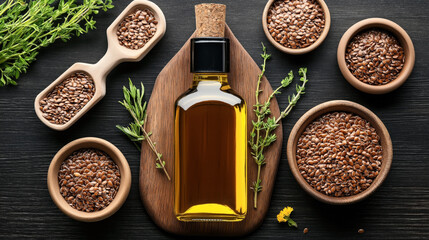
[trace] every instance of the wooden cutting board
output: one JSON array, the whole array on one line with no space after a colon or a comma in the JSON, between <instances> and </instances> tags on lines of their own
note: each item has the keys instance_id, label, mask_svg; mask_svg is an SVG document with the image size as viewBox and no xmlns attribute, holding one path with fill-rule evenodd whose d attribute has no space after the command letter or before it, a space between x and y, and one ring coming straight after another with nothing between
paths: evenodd
<instances>
[{"instance_id":1,"label":"wooden cutting board","mask_svg":"<svg viewBox=\"0 0 429 240\"><path fill-rule=\"evenodd\" d=\"M178 53L174 56L157 77L148 106L148 118L146 128L153 133L152 138L157 144L158 149L166 163L166 168L172 179L169 182L163 172L155 168L154 160L155 156L147 144L143 141L140 168L140 177L139 181L141 198L147 212L155 223L161 228L168 232L181 235L230 236L246 235L258 228L263 221L269 207L280 156L283 137L281 124L276 130L278 140L266 152L266 164L262 171L262 180L263 190L259 193L258 208L253 209L253 191L249 188L256 179L257 166L250 154L250 148L248 148L248 212L245 220L235 223L203 223L199 222L191 223L179 222L174 215L174 115L175 111L174 103L177 98L191 86L192 78L190 71L190 41L188 40ZM235 37L227 25L225 34L230 40L230 64L229 83L235 91L245 99L248 107L248 132L252 129L252 120L255 121L253 106L255 102L255 94L258 75L261 71L258 66ZM262 83L262 99L266 99L273 91L268 81L264 76ZM274 115L279 117L279 105L274 97L271 107Z\"/></svg>"}]
</instances>

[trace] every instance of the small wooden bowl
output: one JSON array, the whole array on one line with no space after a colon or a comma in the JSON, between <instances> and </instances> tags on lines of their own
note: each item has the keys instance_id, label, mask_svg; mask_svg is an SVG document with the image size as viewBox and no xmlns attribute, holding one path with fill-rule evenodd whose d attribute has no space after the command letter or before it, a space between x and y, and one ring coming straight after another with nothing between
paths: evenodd
<instances>
[{"instance_id":1,"label":"small wooden bowl","mask_svg":"<svg viewBox=\"0 0 429 240\"><path fill-rule=\"evenodd\" d=\"M270 7L276 0L269 0L266 5L263 12L262 17L262 24L264 32L266 36L273 46L274 45L277 49L283 52L294 55L299 55L307 53L312 51L318 47L325 39L329 31L331 22L331 18L329 9L326 3L322 0L315 0L322 8L324 13L325 21L325 25L323 30L319 38L312 44L306 48L294 49L286 47L275 41L269 32L267 26L267 21L268 11Z\"/></svg>"},{"instance_id":2,"label":"small wooden bowl","mask_svg":"<svg viewBox=\"0 0 429 240\"><path fill-rule=\"evenodd\" d=\"M399 87L407 80L413 69L415 61L415 50L411 39L404 29L397 24L389 20L381 18L370 18L361 21L355 24L346 31L339 42L337 53L337 61L340 69L345 79L353 86L359 90L371 94L384 94L393 91ZM405 61L403 68L396 79L384 85L370 85L359 80L351 73L346 64L345 55L348 44L355 35L369 28L378 28L386 30L394 35L398 40L404 49Z\"/></svg>"},{"instance_id":3,"label":"small wooden bowl","mask_svg":"<svg viewBox=\"0 0 429 240\"><path fill-rule=\"evenodd\" d=\"M79 221L88 222L94 222L102 220L114 214L122 205L125 201L129 193L131 185L131 173L130 168L126 159L119 149L109 142L100 138L90 137L86 137L75 140L69 143L59 150L53 159L48 170L47 181L49 192L52 199L59 209L72 218ZM113 200L105 209L91 213L80 211L71 207L60 193L58 178L58 173L61 165L66 158L73 152L83 148L95 148L103 151L109 155L119 168L121 179L120 186L116 196Z\"/></svg>"},{"instance_id":4,"label":"small wooden bowl","mask_svg":"<svg viewBox=\"0 0 429 240\"><path fill-rule=\"evenodd\" d=\"M380 186L387 176L392 162L393 154L392 142L389 134L386 128L382 122L373 112L359 104L353 102L341 100L334 100L317 105L305 113L297 122L291 132L288 140L287 151L288 162L291 170L295 178L301 187L314 198L325 203L336 205L344 205L358 202L366 198L370 195ZM373 126L380 137L383 150L383 157L381 169L378 175L371 184L369 188L358 194L345 197L335 197L326 195L311 187L300 173L296 161L296 147L299 138L307 126L317 118L326 113L334 111L342 111L356 114L367 120Z\"/></svg>"}]
</instances>

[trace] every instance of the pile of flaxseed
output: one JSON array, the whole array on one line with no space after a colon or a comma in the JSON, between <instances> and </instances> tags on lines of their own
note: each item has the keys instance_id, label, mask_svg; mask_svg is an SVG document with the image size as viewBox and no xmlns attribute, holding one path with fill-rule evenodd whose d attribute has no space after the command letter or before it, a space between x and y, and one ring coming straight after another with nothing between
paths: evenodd
<instances>
[{"instance_id":1,"label":"pile of flaxseed","mask_svg":"<svg viewBox=\"0 0 429 240\"><path fill-rule=\"evenodd\" d=\"M405 60L404 50L397 39L390 33L380 29L370 29L356 35L350 42L347 47L345 57L347 66L350 71L356 78L365 83L372 85L383 85L395 80L403 68Z\"/></svg>"},{"instance_id":2,"label":"pile of flaxseed","mask_svg":"<svg viewBox=\"0 0 429 240\"><path fill-rule=\"evenodd\" d=\"M59 125L67 123L72 118L91 100L95 92L95 87L93 79L87 74L83 72L77 72L72 74L55 87L53 90L40 100L40 108L43 117L53 124L59 124Z\"/></svg>"},{"instance_id":3,"label":"pile of flaxseed","mask_svg":"<svg viewBox=\"0 0 429 240\"><path fill-rule=\"evenodd\" d=\"M127 48L136 50L144 47L147 42L154 36L157 30L157 26L158 22L155 18L153 12L147 9L141 10L139 9L134 12L126 17L118 26L117 35L120 45L127 47Z\"/></svg>"},{"instance_id":4,"label":"pile of flaxseed","mask_svg":"<svg viewBox=\"0 0 429 240\"><path fill-rule=\"evenodd\" d=\"M296 159L299 171L306 181L316 190L326 195L338 197L355 195L367 189L378 175L380 171L382 163L382 149L380 138L374 129L368 121L355 114L343 112L332 112L324 115L318 118L308 125L298 140L297 145Z\"/></svg>"},{"instance_id":5,"label":"pile of flaxseed","mask_svg":"<svg viewBox=\"0 0 429 240\"><path fill-rule=\"evenodd\" d=\"M72 153L61 165L58 176L58 180L61 194L70 206L78 210L86 212L92 212L101 210L107 207L114 199L118 191L120 184L120 172L118 167L114 161L104 152L97 149L81 149Z\"/></svg>"},{"instance_id":6,"label":"pile of flaxseed","mask_svg":"<svg viewBox=\"0 0 429 240\"><path fill-rule=\"evenodd\" d=\"M325 18L323 10L319 3L315 0L277 0L269 7L267 18L267 27L269 32L275 41L286 47L294 49L298 49L307 47L317 41L323 31L325 24Z\"/></svg>"}]
</instances>

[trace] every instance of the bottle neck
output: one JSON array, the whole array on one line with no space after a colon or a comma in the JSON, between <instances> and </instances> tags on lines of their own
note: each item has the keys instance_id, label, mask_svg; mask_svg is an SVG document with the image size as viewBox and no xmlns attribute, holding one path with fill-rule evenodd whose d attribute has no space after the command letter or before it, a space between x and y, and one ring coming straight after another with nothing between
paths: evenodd
<instances>
[{"instance_id":1,"label":"bottle neck","mask_svg":"<svg viewBox=\"0 0 429 240\"><path fill-rule=\"evenodd\" d=\"M227 73L194 73L193 76L193 81L192 85L193 87L197 86L200 82L207 81L219 82L223 86L229 85L228 84Z\"/></svg>"}]
</instances>

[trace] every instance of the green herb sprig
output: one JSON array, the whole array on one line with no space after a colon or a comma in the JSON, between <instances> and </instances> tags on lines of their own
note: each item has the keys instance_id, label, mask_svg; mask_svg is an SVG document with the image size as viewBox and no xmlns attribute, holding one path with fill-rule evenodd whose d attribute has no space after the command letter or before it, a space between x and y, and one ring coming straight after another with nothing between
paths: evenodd
<instances>
[{"instance_id":1,"label":"green herb sprig","mask_svg":"<svg viewBox=\"0 0 429 240\"><path fill-rule=\"evenodd\" d=\"M83 0L83 4L77 5L74 0L59 0L57 7L52 6L55 0L34 0L30 1L18 0L8 0L0 5L0 86L10 85L16 85L16 81L22 73L26 73L29 64L35 60L40 48L47 46L59 39L66 41L70 39L73 35L80 35L86 33L90 30L95 28L95 22L92 17L93 14L98 14L99 10L107 11L109 9L113 8L112 0Z\"/></svg>"},{"instance_id":2,"label":"green herb sprig","mask_svg":"<svg viewBox=\"0 0 429 240\"><path fill-rule=\"evenodd\" d=\"M301 85L296 84L296 93L295 93L288 97L288 106L281 112L279 117L271 116L271 101L276 94L280 94L282 89L288 87L292 82L294 78L293 71L290 71L286 77L281 80L281 85L274 90L265 102L261 103L260 100L260 94L262 91L260 88L261 82L266 70L266 64L268 59L272 56L266 52L266 48L262 42L263 53L260 55L263 59L262 70L258 77L257 86L255 96L256 103L254 106L254 111L257 118L256 122L252 122L253 126L250 136L249 142L251 149L251 154L254 159L258 169L257 172L257 178L253 183L252 189L254 193L254 208L257 209L257 199L258 193L262 191L261 168L266 164L264 152L272 143L276 141L276 135L274 131L279 125L280 120L289 115L289 114L300 98L305 92L305 86L308 81L307 76L307 68L300 68L299 71Z\"/></svg>"},{"instance_id":3,"label":"green herb sprig","mask_svg":"<svg viewBox=\"0 0 429 240\"><path fill-rule=\"evenodd\" d=\"M115 126L124 133L135 144L139 151L141 151L140 147L142 143L145 139L149 146L156 156L155 163L157 169L162 169L166 176L168 180L171 180L169 175L165 167L165 161L162 160L162 154L157 151L156 147L156 143L152 141L150 137L152 134L151 132L147 132L145 128L145 124L147 119L147 115L146 108L147 104L146 101L143 101L144 91L144 86L141 82L141 89L137 89L129 78L129 90L124 86L123 88L124 100L118 102L123 106L124 106L133 118L134 122L130 123L129 126L125 127L119 125Z\"/></svg>"}]
</instances>

